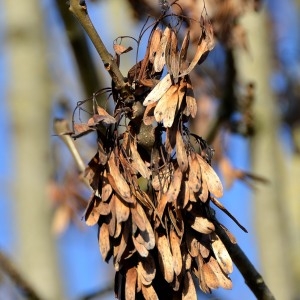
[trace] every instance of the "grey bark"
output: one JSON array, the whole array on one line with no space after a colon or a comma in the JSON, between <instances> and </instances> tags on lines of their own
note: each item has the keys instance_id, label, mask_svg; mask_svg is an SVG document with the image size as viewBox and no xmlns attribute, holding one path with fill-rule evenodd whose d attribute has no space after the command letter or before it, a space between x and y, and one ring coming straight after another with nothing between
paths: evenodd
<instances>
[{"instance_id":1,"label":"grey bark","mask_svg":"<svg viewBox=\"0 0 300 300\"><path fill-rule=\"evenodd\" d=\"M286 171L284 163L284 158L279 138L279 120L276 108L276 101L269 84L272 70L272 43L270 38L271 32L269 26L268 19L265 9L258 13L247 13L242 22L246 30L249 44L249 53L242 50L236 52L237 66L239 75L241 81L246 82L252 81L255 85L255 102L254 109L256 129L256 134L252 140L251 150L252 156L252 169L253 173L261 175L270 180L270 184L259 187L254 196L254 215L259 247L259 252L261 260L262 272L266 282L274 294L276 299L282 300L289 299L295 299L294 289L289 258L290 252L288 231L287 227L288 217L285 205L286 200L285 189L285 185Z\"/></svg>"},{"instance_id":2,"label":"grey bark","mask_svg":"<svg viewBox=\"0 0 300 300\"><path fill-rule=\"evenodd\" d=\"M56 254L55 243L50 231L51 212L46 190L50 172L49 152L50 146L50 132L49 127L50 121L51 95L48 72L46 46L47 39L44 34L43 25L43 17L41 9L41 1L35 0L22 1L12 0L5 0L4 5L7 26L6 35L6 41L9 58L9 67L10 83L8 99L11 111L13 141L14 145L12 168L14 168L14 177L13 194L15 214L15 221L18 241L16 249L16 264L21 273L44 299L62 299L59 271Z\"/></svg>"}]
</instances>

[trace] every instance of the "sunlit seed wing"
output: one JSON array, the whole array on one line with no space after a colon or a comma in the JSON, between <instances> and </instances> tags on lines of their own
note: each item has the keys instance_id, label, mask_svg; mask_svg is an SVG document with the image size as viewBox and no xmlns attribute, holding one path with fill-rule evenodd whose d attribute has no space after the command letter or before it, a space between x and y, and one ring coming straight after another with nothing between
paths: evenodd
<instances>
[{"instance_id":1,"label":"sunlit seed wing","mask_svg":"<svg viewBox=\"0 0 300 300\"><path fill-rule=\"evenodd\" d=\"M132 161L132 167L136 169L141 175L143 177L149 179L151 174L150 170L148 168L142 159L137 149L136 141L132 141L130 144L130 148Z\"/></svg>"},{"instance_id":2,"label":"sunlit seed wing","mask_svg":"<svg viewBox=\"0 0 300 300\"><path fill-rule=\"evenodd\" d=\"M210 266L210 264L205 263L202 268L204 277L204 280L207 285L210 289L217 289L219 286L219 281L216 275L213 271Z\"/></svg>"},{"instance_id":3,"label":"sunlit seed wing","mask_svg":"<svg viewBox=\"0 0 300 300\"><path fill-rule=\"evenodd\" d=\"M188 74L192 71L203 55L204 54L209 51L213 49L214 45L213 35L213 31L211 23L206 20L204 20L204 25L201 37L200 37L195 55L193 59L189 65L185 70L182 70L181 74L178 76L182 77Z\"/></svg>"},{"instance_id":4,"label":"sunlit seed wing","mask_svg":"<svg viewBox=\"0 0 300 300\"><path fill-rule=\"evenodd\" d=\"M142 284L141 290L142 288L142 293L144 297L145 300L159 300L158 296L155 291L152 285L147 286L143 285Z\"/></svg>"},{"instance_id":5,"label":"sunlit seed wing","mask_svg":"<svg viewBox=\"0 0 300 300\"><path fill-rule=\"evenodd\" d=\"M173 78L177 78L179 73L179 54L177 49L177 45L178 43L176 34L173 29L171 32L170 43L169 42L166 48L166 59L165 57L167 67L169 72Z\"/></svg>"},{"instance_id":6,"label":"sunlit seed wing","mask_svg":"<svg viewBox=\"0 0 300 300\"><path fill-rule=\"evenodd\" d=\"M144 222L143 218L138 212L136 206L134 206L130 208L131 210L132 220L141 231L145 231L146 230L146 226Z\"/></svg>"},{"instance_id":7,"label":"sunlit seed wing","mask_svg":"<svg viewBox=\"0 0 300 300\"><path fill-rule=\"evenodd\" d=\"M177 91L178 87L177 85L172 85L169 89L162 97L156 106L154 111L154 115L157 122L163 122L164 127L171 127L173 123L175 116L177 108L178 100L178 95Z\"/></svg>"},{"instance_id":8,"label":"sunlit seed wing","mask_svg":"<svg viewBox=\"0 0 300 300\"><path fill-rule=\"evenodd\" d=\"M100 216L100 212L98 208L98 207L100 203L100 199L93 194L92 195L89 200L86 210L84 214L85 218L85 221L88 226L92 226L95 225L98 221Z\"/></svg>"},{"instance_id":9,"label":"sunlit seed wing","mask_svg":"<svg viewBox=\"0 0 300 300\"><path fill-rule=\"evenodd\" d=\"M169 245L168 239L167 239L166 235L162 235L157 237L157 244L158 252L159 264L164 275L165 280L169 283L173 282L174 276L173 259Z\"/></svg>"},{"instance_id":10,"label":"sunlit seed wing","mask_svg":"<svg viewBox=\"0 0 300 300\"><path fill-rule=\"evenodd\" d=\"M143 220L145 228L144 230L141 230L140 234L144 241L144 243L145 247L149 250L153 249L155 246L155 238L154 234L153 229L150 222L149 221L143 208L138 202L137 204L137 211Z\"/></svg>"},{"instance_id":11,"label":"sunlit seed wing","mask_svg":"<svg viewBox=\"0 0 300 300\"><path fill-rule=\"evenodd\" d=\"M146 106L155 102L159 101L161 98L168 90L171 86L172 85L172 81L169 73L163 79L159 81L159 82L147 96L144 101L142 105Z\"/></svg>"},{"instance_id":12,"label":"sunlit seed wing","mask_svg":"<svg viewBox=\"0 0 300 300\"><path fill-rule=\"evenodd\" d=\"M190 155L188 158L189 164L189 171L188 184L190 188L191 191L196 193L197 192L200 190L201 186L201 174L200 165L196 157L193 157L193 159Z\"/></svg>"},{"instance_id":13,"label":"sunlit seed wing","mask_svg":"<svg viewBox=\"0 0 300 300\"><path fill-rule=\"evenodd\" d=\"M140 256L145 257L147 257L149 253L149 252L144 245L139 243L134 236L132 236L132 240L135 248L137 252L138 252Z\"/></svg>"},{"instance_id":14,"label":"sunlit seed wing","mask_svg":"<svg viewBox=\"0 0 300 300\"><path fill-rule=\"evenodd\" d=\"M176 230L171 229L170 232L169 236L171 249L173 257L173 263L174 271L177 276L181 273L182 269L182 257L180 247L180 239L177 235L175 231Z\"/></svg>"},{"instance_id":15,"label":"sunlit seed wing","mask_svg":"<svg viewBox=\"0 0 300 300\"><path fill-rule=\"evenodd\" d=\"M204 261L201 255L199 254L196 258L197 268L198 266L197 274L199 281L199 286L201 290L205 293L209 293L211 292L210 289L206 283L204 275L203 265L204 267Z\"/></svg>"},{"instance_id":16,"label":"sunlit seed wing","mask_svg":"<svg viewBox=\"0 0 300 300\"><path fill-rule=\"evenodd\" d=\"M111 248L108 225L105 223L103 223L100 228L99 231L99 236L98 238L100 251L103 259L105 262L107 258L107 256Z\"/></svg>"},{"instance_id":17,"label":"sunlit seed wing","mask_svg":"<svg viewBox=\"0 0 300 300\"><path fill-rule=\"evenodd\" d=\"M187 56L187 51L189 46L190 38L190 32L188 29L183 40L179 55L179 67L181 72L182 65L185 61Z\"/></svg>"},{"instance_id":18,"label":"sunlit seed wing","mask_svg":"<svg viewBox=\"0 0 300 300\"><path fill-rule=\"evenodd\" d=\"M190 81L188 78L187 82L186 93L186 98L185 96L186 102L186 107L184 111L184 114L187 116L191 115L192 118L195 118L197 113L197 103L194 94L192 86Z\"/></svg>"},{"instance_id":19,"label":"sunlit seed wing","mask_svg":"<svg viewBox=\"0 0 300 300\"><path fill-rule=\"evenodd\" d=\"M116 166L115 161L115 157L114 152L112 152L108 161L109 170L108 177L110 183L114 188L115 191L120 194L120 195L124 200L129 202L132 203L133 201L131 195L130 188L126 181L120 172L119 168ZM111 179L109 175L110 174L113 178L113 182Z\"/></svg>"},{"instance_id":20,"label":"sunlit seed wing","mask_svg":"<svg viewBox=\"0 0 300 300\"><path fill-rule=\"evenodd\" d=\"M208 181L204 180L203 181L201 185L201 191L200 189L199 199L204 203L208 200L209 194L209 192L207 182ZM205 178L205 176L202 177Z\"/></svg>"},{"instance_id":21,"label":"sunlit seed wing","mask_svg":"<svg viewBox=\"0 0 300 300\"><path fill-rule=\"evenodd\" d=\"M162 32L160 28L156 28L152 35L150 42L149 56L149 60L153 65L156 53L159 48L160 42L162 36Z\"/></svg>"},{"instance_id":22,"label":"sunlit seed wing","mask_svg":"<svg viewBox=\"0 0 300 300\"><path fill-rule=\"evenodd\" d=\"M129 235L129 228L125 226L124 226L122 231L121 240L120 242L117 256L115 257L114 266L119 265L120 262L125 251L127 247Z\"/></svg>"},{"instance_id":23,"label":"sunlit seed wing","mask_svg":"<svg viewBox=\"0 0 300 300\"><path fill-rule=\"evenodd\" d=\"M215 227L213 223L211 222L206 218L199 216L200 217L195 217L195 219L193 223L191 225L192 228L197 231L204 234L208 234L215 230Z\"/></svg>"},{"instance_id":24,"label":"sunlit seed wing","mask_svg":"<svg viewBox=\"0 0 300 300\"><path fill-rule=\"evenodd\" d=\"M172 180L167 193L168 195L168 202L173 202L175 205L175 202L177 198L180 191L182 180L182 173L180 169L178 167L174 172L172 178Z\"/></svg>"},{"instance_id":25,"label":"sunlit seed wing","mask_svg":"<svg viewBox=\"0 0 300 300\"><path fill-rule=\"evenodd\" d=\"M186 230L185 233L186 243L189 253L192 257L197 257L199 252L198 246L198 242L194 235L189 231Z\"/></svg>"},{"instance_id":26,"label":"sunlit seed wing","mask_svg":"<svg viewBox=\"0 0 300 300\"><path fill-rule=\"evenodd\" d=\"M165 54L167 43L170 43L171 31L170 27L166 27L160 40L160 43L155 56L153 65L156 72L161 72L165 64Z\"/></svg>"},{"instance_id":27,"label":"sunlit seed wing","mask_svg":"<svg viewBox=\"0 0 300 300\"><path fill-rule=\"evenodd\" d=\"M136 269L137 268L133 267L129 269L128 269L126 273L125 293L125 300L135 300L136 291L137 273Z\"/></svg>"},{"instance_id":28,"label":"sunlit seed wing","mask_svg":"<svg viewBox=\"0 0 300 300\"><path fill-rule=\"evenodd\" d=\"M225 247L223 243L220 239L219 236L214 233L210 236L212 237L212 241L211 245L216 258L221 268L225 274L229 274L232 273L233 269L233 264L230 256Z\"/></svg>"},{"instance_id":29,"label":"sunlit seed wing","mask_svg":"<svg viewBox=\"0 0 300 300\"><path fill-rule=\"evenodd\" d=\"M118 195L115 195L115 199L116 219L117 223L119 223L127 221L128 218L130 213L130 209L128 205L127 203L127 205L120 199Z\"/></svg>"},{"instance_id":30,"label":"sunlit seed wing","mask_svg":"<svg viewBox=\"0 0 300 300\"><path fill-rule=\"evenodd\" d=\"M220 266L216 260L213 256L211 256L208 263L210 266L210 267L215 274L218 279L219 285L221 287L225 289L232 289L232 282L228 276L225 276L227 275L223 273Z\"/></svg>"},{"instance_id":31,"label":"sunlit seed wing","mask_svg":"<svg viewBox=\"0 0 300 300\"><path fill-rule=\"evenodd\" d=\"M178 164L180 169L183 173L187 171L188 167L188 159L186 150L184 142L181 134L180 131L177 131L176 134L176 155Z\"/></svg>"},{"instance_id":32,"label":"sunlit seed wing","mask_svg":"<svg viewBox=\"0 0 300 300\"><path fill-rule=\"evenodd\" d=\"M101 198L103 202L106 202L108 200L112 193L112 187L108 182L102 187L101 194Z\"/></svg>"},{"instance_id":33,"label":"sunlit seed wing","mask_svg":"<svg viewBox=\"0 0 300 300\"><path fill-rule=\"evenodd\" d=\"M221 182L218 176L211 166L198 154L197 153L197 158L200 165L203 178L203 181L206 181L208 188L209 191L217 197L219 198L223 196L223 187Z\"/></svg>"}]
</instances>

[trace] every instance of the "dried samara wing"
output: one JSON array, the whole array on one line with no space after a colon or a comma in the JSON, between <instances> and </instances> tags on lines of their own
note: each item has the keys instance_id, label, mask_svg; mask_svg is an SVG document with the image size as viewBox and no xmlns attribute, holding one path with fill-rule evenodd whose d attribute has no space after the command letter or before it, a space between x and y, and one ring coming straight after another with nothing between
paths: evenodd
<instances>
[{"instance_id":1,"label":"dried samara wing","mask_svg":"<svg viewBox=\"0 0 300 300\"><path fill-rule=\"evenodd\" d=\"M157 243L158 253L159 263L162 271L164 275L165 280L170 283L173 281L174 277L173 257L170 248L168 240L166 236L167 235L159 235L157 238Z\"/></svg>"}]
</instances>

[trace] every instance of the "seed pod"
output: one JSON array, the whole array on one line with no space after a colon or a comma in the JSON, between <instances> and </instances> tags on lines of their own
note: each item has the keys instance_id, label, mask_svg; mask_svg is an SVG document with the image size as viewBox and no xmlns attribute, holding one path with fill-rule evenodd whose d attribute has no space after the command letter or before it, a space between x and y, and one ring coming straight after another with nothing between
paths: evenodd
<instances>
[{"instance_id":1,"label":"seed pod","mask_svg":"<svg viewBox=\"0 0 300 300\"><path fill-rule=\"evenodd\" d=\"M174 276L173 259L169 245L166 235L161 235L157 237L157 242L158 254L159 262L162 272L164 275L165 280L169 283L173 282Z\"/></svg>"},{"instance_id":2,"label":"seed pod","mask_svg":"<svg viewBox=\"0 0 300 300\"><path fill-rule=\"evenodd\" d=\"M172 85L168 90L161 98L154 110L154 115L157 122L163 122L164 127L171 127L173 123L175 116L177 108L178 100L178 86L176 85Z\"/></svg>"},{"instance_id":3,"label":"seed pod","mask_svg":"<svg viewBox=\"0 0 300 300\"><path fill-rule=\"evenodd\" d=\"M196 154L197 159L200 165L203 178L203 181L206 181L208 188L209 191L217 197L219 198L223 196L223 187L221 182L218 176L211 166L198 154Z\"/></svg>"},{"instance_id":4,"label":"seed pod","mask_svg":"<svg viewBox=\"0 0 300 300\"><path fill-rule=\"evenodd\" d=\"M145 299L146 300L159 300L159 299L152 285L147 286L143 285L142 286L142 293Z\"/></svg>"},{"instance_id":5,"label":"seed pod","mask_svg":"<svg viewBox=\"0 0 300 300\"><path fill-rule=\"evenodd\" d=\"M208 263L210 266L210 267L217 277L218 278L219 286L225 289L232 289L232 282L228 276L222 272L220 266L216 260L213 256L211 256Z\"/></svg>"},{"instance_id":6,"label":"seed pod","mask_svg":"<svg viewBox=\"0 0 300 300\"><path fill-rule=\"evenodd\" d=\"M108 225L105 223L104 223L100 226L98 238L99 246L102 257L105 262L107 258L107 256L111 248Z\"/></svg>"},{"instance_id":7,"label":"seed pod","mask_svg":"<svg viewBox=\"0 0 300 300\"><path fill-rule=\"evenodd\" d=\"M113 197L115 197L115 205L116 219L117 223L119 223L127 221L128 218L130 213L130 209L128 205L127 205L120 199L118 195L114 195Z\"/></svg>"},{"instance_id":8,"label":"seed pod","mask_svg":"<svg viewBox=\"0 0 300 300\"><path fill-rule=\"evenodd\" d=\"M131 267L133 268L128 269L126 273L125 292L125 300L135 300L136 291L137 273L135 267Z\"/></svg>"},{"instance_id":9,"label":"seed pod","mask_svg":"<svg viewBox=\"0 0 300 300\"><path fill-rule=\"evenodd\" d=\"M156 28L151 37L150 43L149 54L149 60L153 65L155 57L155 56L158 49L159 49L161 37L162 37L162 32L160 28Z\"/></svg>"},{"instance_id":10,"label":"seed pod","mask_svg":"<svg viewBox=\"0 0 300 300\"><path fill-rule=\"evenodd\" d=\"M160 40L160 43L155 56L153 65L154 67L155 72L161 72L165 64L165 55L167 44L170 43L171 34L171 30L170 27L166 27Z\"/></svg>"},{"instance_id":11,"label":"seed pod","mask_svg":"<svg viewBox=\"0 0 300 300\"><path fill-rule=\"evenodd\" d=\"M159 81L159 82L147 96L144 101L143 104L145 106L156 102L160 100L162 96L166 93L171 86L172 85L172 81L169 73L163 79Z\"/></svg>"},{"instance_id":12,"label":"seed pod","mask_svg":"<svg viewBox=\"0 0 300 300\"><path fill-rule=\"evenodd\" d=\"M180 247L180 240L175 231L176 230L171 229L170 232L169 236L170 242L171 250L173 257L173 263L174 271L177 276L181 273L182 269L182 259Z\"/></svg>"},{"instance_id":13,"label":"seed pod","mask_svg":"<svg viewBox=\"0 0 300 300\"><path fill-rule=\"evenodd\" d=\"M225 274L229 274L232 273L233 269L233 264L230 256L225 247L223 243L220 239L218 235L214 233L212 233L211 236L212 241L211 244L212 249L219 264L221 268Z\"/></svg>"},{"instance_id":14,"label":"seed pod","mask_svg":"<svg viewBox=\"0 0 300 300\"><path fill-rule=\"evenodd\" d=\"M144 245L139 243L134 236L132 236L132 240L135 248L141 257L147 257L149 253L148 251Z\"/></svg>"},{"instance_id":15,"label":"seed pod","mask_svg":"<svg viewBox=\"0 0 300 300\"><path fill-rule=\"evenodd\" d=\"M176 133L176 155L178 164L181 171L183 174L188 168L188 159L186 150L184 142L181 134L179 130Z\"/></svg>"}]
</instances>

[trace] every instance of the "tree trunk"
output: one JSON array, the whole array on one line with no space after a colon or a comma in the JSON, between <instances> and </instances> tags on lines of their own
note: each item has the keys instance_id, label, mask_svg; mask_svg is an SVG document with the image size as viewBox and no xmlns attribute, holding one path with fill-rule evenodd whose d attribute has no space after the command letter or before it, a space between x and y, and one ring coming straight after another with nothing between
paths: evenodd
<instances>
[{"instance_id":1,"label":"tree trunk","mask_svg":"<svg viewBox=\"0 0 300 300\"><path fill-rule=\"evenodd\" d=\"M244 82L253 82L255 85L255 100L254 109L256 129L256 133L252 141L251 147L253 172L266 178L271 182L267 185L259 186L254 196L254 215L259 245L259 252L261 256L262 273L271 290L274 294L276 299L293 299L293 287L290 269L289 252L289 243L286 225L287 219L285 207L286 198L284 191L286 173L284 165L284 158L281 147L279 137L279 120L276 110L276 101L269 84L272 67L272 45L267 15L264 9L259 13L249 13L243 18L242 23L246 30L249 44L249 52L242 50L236 51L237 66L240 79Z\"/></svg>"},{"instance_id":2,"label":"tree trunk","mask_svg":"<svg viewBox=\"0 0 300 300\"><path fill-rule=\"evenodd\" d=\"M49 152L50 146L49 139L51 134L49 130L51 107L51 97L48 74L46 47L46 39L43 28L43 17L41 9L41 2L37 0L20 1L12 0L4 1L7 25L7 47L9 56L10 78L9 103L11 111L12 129L14 148L12 166L14 170L14 182L12 199L14 199L15 219L18 243L16 249L16 263L21 273L44 299L62 299L58 266L56 255L55 242L50 230L51 212L46 191L50 170Z\"/></svg>"}]
</instances>

